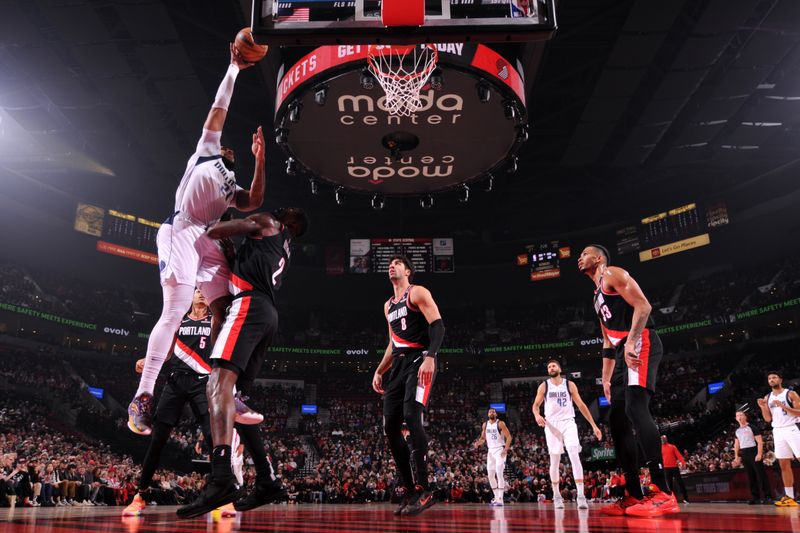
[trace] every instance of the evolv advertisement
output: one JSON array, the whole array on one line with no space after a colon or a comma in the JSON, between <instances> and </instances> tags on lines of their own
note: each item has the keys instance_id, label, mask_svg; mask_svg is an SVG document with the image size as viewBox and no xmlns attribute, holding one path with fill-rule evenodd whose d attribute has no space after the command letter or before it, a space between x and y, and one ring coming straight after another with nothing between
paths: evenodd
<instances>
[{"instance_id":1,"label":"evolv advertisement","mask_svg":"<svg viewBox=\"0 0 800 533\"><path fill-rule=\"evenodd\" d=\"M363 84L367 47L359 45L320 47L288 68L278 83L275 124L283 138L279 142L290 156L312 174L338 185L364 192L397 195L428 193L450 189L462 183L485 177L485 173L506 163L521 141L519 130L525 119L524 93L522 76L508 61L486 46L460 43L439 45L439 65L444 79L441 88L426 84L419 93L420 107L407 117L389 114L385 93L376 81L371 89Z\"/></svg>"}]
</instances>

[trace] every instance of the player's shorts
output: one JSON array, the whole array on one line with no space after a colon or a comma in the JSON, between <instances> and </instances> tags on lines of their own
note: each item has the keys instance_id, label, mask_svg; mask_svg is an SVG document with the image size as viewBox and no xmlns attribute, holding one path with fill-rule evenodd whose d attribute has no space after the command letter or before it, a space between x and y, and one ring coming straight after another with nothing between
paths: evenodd
<instances>
[{"instance_id":1,"label":"player's shorts","mask_svg":"<svg viewBox=\"0 0 800 533\"><path fill-rule=\"evenodd\" d=\"M157 236L158 255L161 285L166 284L172 277L177 283L189 285L200 289L207 301L212 302L218 298L229 294L228 285L231 270L219 244L207 236L205 227L187 219L179 213L169 218L159 229Z\"/></svg>"},{"instance_id":2,"label":"player's shorts","mask_svg":"<svg viewBox=\"0 0 800 533\"><path fill-rule=\"evenodd\" d=\"M388 416L393 414L402 413L406 404L411 406L415 403L421 404L423 407L427 407L436 374L426 387L418 386L417 377L419 369L423 361L422 351L417 350L394 356L393 365L387 374L388 378L384 380L384 416Z\"/></svg>"},{"instance_id":3,"label":"player's shorts","mask_svg":"<svg viewBox=\"0 0 800 533\"><path fill-rule=\"evenodd\" d=\"M487 459L487 472L493 471L498 471L502 472L504 470L506 458L502 454L504 447L496 447L494 448L488 448Z\"/></svg>"},{"instance_id":4,"label":"player's shorts","mask_svg":"<svg viewBox=\"0 0 800 533\"><path fill-rule=\"evenodd\" d=\"M659 365L663 356L663 346L660 339L654 330L647 328L642 333L640 340L636 347L637 352L642 362L638 369L629 368L625 362L624 351L624 338L616 348L614 373L611 382L612 387L629 386L640 386L646 388L654 393L656 389L657 374Z\"/></svg>"},{"instance_id":5,"label":"player's shorts","mask_svg":"<svg viewBox=\"0 0 800 533\"><path fill-rule=\"evenodd\" d=\"M278 313L270 296L258 291L245 291L236 295L228 308L224 322L215 343L211 357L212 363L219 361L225 361L233 365L243 373L248 373L248 366L260 368L267 349L272 342L278 326Z\"/></svg>"},{"instance_id":6,"label":"player's shorts","mask_svg":"<svg viewBox=\"0 0 800 533\"><path fill-rule=\"evenodd\" d=\"M795 424L790 426L773 428L773 435L775 455L776 459L791 459L796 458L800 459L800 428Z\"/></svg>"},{"instance_id":7,"label":"player's shorts","mask_svg":"<svg viewBox=\"0 0 800 533\"><path fill-rule=\"evenodd\" d=\"M567 419L551 421L547 420L545 427L545 435L549 454L564 454L564 448L576 447L581 448L580 439L579 441L577 426L573 417Z\"/></svg>"},{"instance_id":8,"label":"player's shorts","mask_svg":"<svg viewBox=\"0 0 800 533\"><path fill-rule=\"evenodd\" d=\"M177 425L186 404L188 403L197 421L205 426L208 424L208 404L206 392L206 387L209 375L189 372L177 371L171 373L160 395L153 420L173 426ZM205 432L209 429L204 427Z\"/></svg>"}]
</instances>

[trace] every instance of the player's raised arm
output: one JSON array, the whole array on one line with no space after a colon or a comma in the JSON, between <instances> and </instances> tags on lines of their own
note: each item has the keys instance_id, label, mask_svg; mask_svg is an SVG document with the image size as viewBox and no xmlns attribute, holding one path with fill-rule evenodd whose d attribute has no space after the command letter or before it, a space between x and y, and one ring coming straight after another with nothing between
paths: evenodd
<instances>
[{"instance_id":1,"label":"player's raised arm","mask_svg":"<svg viewBox=\"0 0 800 533\"><path fill-rule=\"evenodd\" d=\"M231 58L228 69L219 87L213 103L203 127L206 130L213 132L221 132L223 128L237 77L240 71L252 66L252 63L248 63L244 61L231 42L230 47Z\"/></svg>"},{"instance_id":2,"label":"player's raised arm","mask_svg":"<svg viewBox=\"0 0 800 533\"><path fill-rule=\"evenodd\" d=\"M235 205L238 210L247 212L257 209L263 205L265 189L265 141L263 135L262 127L260 125L257 130L253 135L251 149L255 159L254 175L249 190L239 189L235 195Z\"/></svg>"}]
</instances>

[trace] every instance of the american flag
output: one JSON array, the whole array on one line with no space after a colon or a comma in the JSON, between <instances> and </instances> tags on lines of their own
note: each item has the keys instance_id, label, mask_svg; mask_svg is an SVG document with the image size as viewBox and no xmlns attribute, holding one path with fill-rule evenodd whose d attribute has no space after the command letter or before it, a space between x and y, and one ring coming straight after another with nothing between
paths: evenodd
<instances>
[{"instance_id":1,"label":"american flag","mask_svg":"<svg viewBox=\"0 0 800 533\"><path fill-rule=\"evenodd\" d=\"M302 8L297 8L291 9L291 13L289 14L282 10L279 12L278 19L279 22L308 22L310 15L310 7L304 7Z\"/></svg>"}]
</instances>

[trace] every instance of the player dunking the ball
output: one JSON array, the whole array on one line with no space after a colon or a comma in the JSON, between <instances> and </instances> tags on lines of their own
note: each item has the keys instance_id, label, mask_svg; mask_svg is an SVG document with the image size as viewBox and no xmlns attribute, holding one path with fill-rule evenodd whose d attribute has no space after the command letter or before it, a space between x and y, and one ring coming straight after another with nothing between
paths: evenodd
<instances>
[{"instance_id":1,"label":"player dunking the ball","mask_svg":"<svg viewBox=\"0 0 800 533\"><path fill-rule=\"evenodd\" d=\"M603 340L603 356L602 381L605 395L611 403L610 428L617 456L625 475L627 494L615 503L600 509L604 514L652 517L681 512L678 504L667 483L661 452L660 433L650 411L650 402L655 390L658 367L663 354L662 342L654 329L649 327L651 306L638 284L627 271L609 265L610 253L602 245L591 245L582 250L577 267L595 283L594 307L600 321ZM656 489L645 499L639 482L638 452L640 448Z\"/></svg>"},{"instance_id":2,"label":"player dunking the ball","mask_svg":"<svg viewBox=\"0 0 800 533\"><path fill-rule=\"evenodd\" d=\"M512 442L512 437L504 421L499 420L496 409L490 408L488 412L488 420L484 422L481 431L481 435L475 445L476 449L485 442L488 448L487 459L487 474L494 496L489 505L499 507L504 506L504 494L505 484L504 473L506 458Z\"/></svg>"},{"instance_id":3,"label":"player dunking the ball","mask_svg":"<svg viewBox=\"0 0 800 533\"><path fill-rule=\"evenodd\" d=\"M245 190L237 185L234 173L235 155L233 149L221 146L221 135L238 72L253 65L241 60L238 53L231 44L231 61L203 127L202 135L193 154L187 164L186 169L176 192L174 212L159 229L157 236L160 276L163 295L163 305L161 314L149 337L144 367L138 389L128 409L129 418L128 427L136 434L149 435L152 430L152 397L156 380L169 351L176 331L186 310L190 307L195 287L199 288L209 303L213 318L213 338L219 329L224 312L230 301L227 285L230 271L221 247L204 233L206 228L216 223L229 207L233 206L242 211L253 211L263 204L265 180L265 145L261 128L253 135L252 152L255 157L255 170L250 190Z\"/></svg>"},{"instance_id":4,"label":"player dunking the ball","mask_svg":"<svg viewBox=\"0 0 800 533\"><path fill-rule=\"evenodd\" d=\"M428 438L423 427L423 412L427 406L434 379L437 354L443 341L445 328L437 306L429 290L419 285L411 285L410 281L414 271L411 261L406 256L395 256L389 263L389 277L394 289L394 295L384 305L384 313L388 322L389 342L383 357L374 374L372 388L383 397L384 431L405 490L401 504L394 515L417 515L435 503L428 483L427 466ZM408 427L413 448L411 452L402 434L402 426L404 422Z\"/></svg>"},{"instance_id":5,"label":"player dunking the ball","mask_svg":"<svg viewBox=\"0 0 800 533\"><path fill-rule=\"evenodd\" d=\"M583 401L574 382L564 379L559 360L551 359L546 366L550 378L539 385L532 409L537 424L544 428L550 460L550 475L553 491L554 508L564 509L564 501L559 489L560 477L559 468L562 454L566 448L570 461L577 490L577 505L579 509L588 509L588 504L584 492L583 469L580 457L581 446L575 421L574 404L592 427L595 436L598 440L602 440L602 434L595 422L588 408ZM543 402L545 407L545 417L541 416L540 409Z\"/></svg>"}]
</instances>

